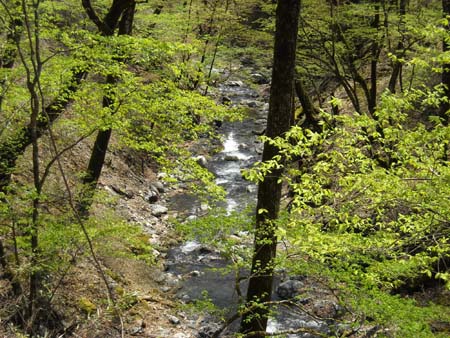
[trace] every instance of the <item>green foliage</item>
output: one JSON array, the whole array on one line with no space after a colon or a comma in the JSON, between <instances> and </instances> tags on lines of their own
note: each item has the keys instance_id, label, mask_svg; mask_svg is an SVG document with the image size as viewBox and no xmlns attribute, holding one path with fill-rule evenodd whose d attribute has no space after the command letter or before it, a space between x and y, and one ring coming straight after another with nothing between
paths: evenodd
<instances>
[{"instance_id":1,"label":"green foliage","mask_svg":"<svg viewBox=\"0 0 450 338\"><path fill-rule=\"evenodd\" d=\"M219 319L223 320L225 315L226 309L220 309L216 307L209 296L207 291L202 291L202 299L198 299L193 302L180 305L181 310L190 314L206 313L211 316L213 316Z\"/></svg>"},{"instance_id":2,"label":"green foliage","mask_svg":"<svg viewBox=\"0 0 450 338\"><path fill-rule=\"evenodd\" d=\"M276 145L281 151L286 162L295 162L301 159L302 167L286 165L285 180L293 194L289 213L280 218L278 235L287 244L287 252L279 257L279 262L298 274L326 276L339 291L341 299L363 318L367 317L390 328L395 335L405 337L431 337L430 324L433 320L449 321L449 310L431 303L423 307L412 301L390 294L404 288L412 287L424 279L434 279L449 288L447 262L450 252L448 223L450 219L448 149L450 137L450 128L441 124L437 117L421 118L414 112L418 109L425 110L440 105L440 87L435 90L412 90L399 96L384 94L376 114L377 121L360 114L335 116L334 127L330 128L325 125L321 134L294 127L284 137L266 141ZM277 160L257 164L245 174L256 182L282 164ZM287 257L299 257L301 260L292 260Z\"/></svg>"},{"instance_id":3,"label":"green foliage","mask_svg":"<svg viewBox=\"0 0 450 338\"><path fill-rule=\"evenodd\" d=\"M177 224L175 229L186 239L195 240L218 249L226 258L230 259L236 264L235 268L248 264L248 257L250 257L250 248L242 243L244 238L252 231L253 220L248 217L249 210L241 212L233 212L229 214L224 209L214 209L209 211L208 215L191 221Z\"/></svg>"},{"instance_id":4,"label":"green foliage","mask_svg":"<svg viewBox=\"0 0 450 338\"><path fill-rule=\"evenodd\" d=\"M398 295L401 290L420 286L423 280L450 287L450 275L448 271L450 206L449 130L435 114L444 100L442 86L435 86L442 64L450 63L449 52L441 52L441 41L449 39L438 1L409 1L409 9L403 18L390 2L347 2L330 8L331 1L303 1L298 56L300 73L318 93L329 79L350 85L356 96L361 94L373 56L370 48L376 41L382 48L380 62L385 72L397 62L402 64L403 94L383 93L373 118L363 114L322 115L321 134L294 126L282 139L261 138L280 149L280 156L268 162L260 162L244 174L247 179L260 182L275 169L285 168L284 180L290 191L289 209L277 222L277 234L287 249L277 257L277 265L293 273L322 276L357 319L358 324L377 323L387 327L386 335L405 337L432 337L430 322L449 320L448 308L432 304L422 304ZM25 19L21 7L7 0L12 17L2 5L0 9L0 57L18 46L23 59L10 69L0 68L0 142L16 146L17 134L30 120L30 95L24 83L33 55L29 46L40 41L40 55L44 62L39 75L43 108L62 96L70 96L71 105L51 128L58 150L69 148L96 131L112 129L119 147L136 150L154 159L172 182L182 180L193 186L193 192L208 200L225 196L223 190L214 184L214 176L192 158L190 147L202 137L214 141L213 121L239 118L242 113L200 94L206 86L222 80L214 68L235 71L240 60L251 65L248 71L265 70L271 59L274 3L266 1L157 1L138 3L134 36L103 36L85 15L80 2L40 1L38 27L33 23L29 26L31 37L23 27L17 28L23 37L17 45L5 40L13 18ZM6 258L17 278L23 283L33 272L42 275L43 293L51 295L53 289L78 258L88 253L86 238L75 219L59 174L51 168L55 155L47 133L39 142L42 168L50 173L40 195L30 182L27 152L14 173L21 174L7 192L0 194L0 239L8 252ZM249 266L250 248L243 243L252 231L253 220L245 213L227 215L224 210L212 210L207 217L176 226L182 236L215 246L234 263L233 270ZM86 223L87 231L99 255L133 258L155 263L148 237L136 226L125 222L114 214L100 212ZM34 230L32 201L37 198L40 202L38 220L39 250L32 253L30 239ZM81 71L88 73L75 93L66 90L75 75ZM79 307L88 315L96 311L96 305L88 299L80 299ZM136 294L122 294L120 308L127 309L136 302ZM197 308L217 313L209 297L196 303ZM378 5L386 6L380 9L382 29L372 26ZM95 9L103 16L107 8L105 2L98 2ZM334 98L332 104L345 110L345 100ZM106 95L113 103L103 108L102 100ZM105 195L97 194L97 200L108 206ZM79 177L69 176L71 187ZM36 4L23 2L29 11ZM156 6L163 6L160 15L155 12Z\"/></svg>"}]
</instances>

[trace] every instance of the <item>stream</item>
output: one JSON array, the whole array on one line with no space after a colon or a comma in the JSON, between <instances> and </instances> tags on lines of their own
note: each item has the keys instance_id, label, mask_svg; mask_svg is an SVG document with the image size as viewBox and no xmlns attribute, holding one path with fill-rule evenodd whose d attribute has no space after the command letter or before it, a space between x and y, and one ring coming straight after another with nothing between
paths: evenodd
<instances>
[{"instance_id":1,"label":"stream","mask_svg":"<svg viewBox=\"0 0 450 338\"><path fill-rule=\"evenodd\" d=\"M262 151L262 146L256 135L264 131L268 110L268 104L259 96L257 92L247 87L240 81L229 81L219 87L220 95L234 105L244 105L250 108L249 117L239 122L224 122L219 130L223 137L223 150L213 156L205 165L216 177L216 183L224 188L228 194L223 206L229 213L233 211L242 211L248 204L255 205L257 186L241 178L241 170L249 167L260 158ZM235 288L235 274L222 274L213 268L222 268L227 265L227 261L221 257L220 253L209 247L194 241L189 241L171 249L167 258L167 272L180 278L182 282L177 294L178 298L185 302L202 299L205 291L215 305L231 314L237 309L238 298ZM269 320L267 331L271 332L293 329L300 327L317 330L328 335L330 331L327 324L301 312L292 311L288 308L282 308L276 317ZM207 211L195 197L188 194L182 194L175 197L170 203L171 209L184 214L188 219L196 218ZM299 291L302 282L297 278L283 278L275 276L274 300L295 296ZM200 332L199 337L210 337L218 326L213 324L210 328ZM312 338L318 336L308 333L286 335L290 338ZM228 332L237 330L240 323L236 322L228 328ZM240 288L245 291L247 286L245 282L241 282ZM310 302L305 297L302 302Z\"/></svg>"}]
</instances>

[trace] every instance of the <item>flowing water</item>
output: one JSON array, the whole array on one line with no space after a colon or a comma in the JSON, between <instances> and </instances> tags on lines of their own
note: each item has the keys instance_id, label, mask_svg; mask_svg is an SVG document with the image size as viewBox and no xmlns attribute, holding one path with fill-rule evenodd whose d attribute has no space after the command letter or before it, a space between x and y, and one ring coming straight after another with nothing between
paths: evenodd
<instances>
[{"instance_id":1,"label":"flowing water","mask_svg":"<svg viewBox=\"0 0 450 338\"><path fill-rule=\"evenodd\" d=\"M241 170L249 167L260 158L262 146L255 135L264 129L268 110L268 104L262 101L256 92L243 86L236 86L224 85L219 88L222 95L231 100L232 104L246 105L252 108L249 118L239 122L224 122L219 131L223 137L223 149L212 157L206 165L209 170L215 174L217 184L223 187L228 194L224 206L228 212L243 210L248 204L254 204L256 200L256 186L242 178ZM167 259L168 272L178 276L183 276L183 282L177 296L185 301L189 301L202 298L205 291L215 305L232 313L237 307L238 298L235 286L235 275L231 273L224 274L214 269L226 267L227 263L219 253L208 247L194 241L189 241L171 250ZM267 331L272 332L295 328L300 326L317 329L323 332L327 332L325 324L304 314L297 314L285 309L281 311L277 317L270 320ZM182 212L187 216L195 217L202 212L201 203L193 196L183 194L172 200L171 209ZM306 333L287 336L290 338L299 337L303 338L316 336ZM246 286L244 281L239 287L245 292ZM276 284L280 284L280 278L276 277ZM237 329L237 322L230 328Z\"/></svg>"}]
</instances>

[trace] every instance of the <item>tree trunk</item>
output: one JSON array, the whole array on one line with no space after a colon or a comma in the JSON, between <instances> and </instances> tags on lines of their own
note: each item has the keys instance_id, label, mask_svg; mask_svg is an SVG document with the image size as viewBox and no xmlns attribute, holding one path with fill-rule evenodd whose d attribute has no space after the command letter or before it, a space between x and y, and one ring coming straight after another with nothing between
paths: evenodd
<instances>
[{"instance_id":1,"label":"tree trunk","mask_svg":"<svg viewBox=\"0 0 450 338\"><path fill-rule=\"evenodd\" d=\"M400 0L399 7L399 12L400 20L399 25L400 39L397 46L395 53L397 58L404 56L405 53L403 39L404 39L405 27L406 4L406 0ZM400 79L402 67L402 63L396 59L393 63L393 67L391 76L389 81L388 88L391 93L396 93L396 88L397 80Z\"/></svg>"},{"instance_id":2,"label":"tree trunk","mask_svg":"<svg viewBox=\"0 0 450 338\"><path fill-rule=\"evenodd\" d=\"M307 93L305 92L303 82L298 77L295 81L295 92L301 104L305 118L301 125L304 128L306 128L316 132L319 131L319 127L317 118L318 112Z\"/></svg>"},{"instance_id":3,"label":"tree trunk","mask_svg":"<svg viewBox=\"0 0 450 338\"><path fill-rule=\"evenodd\" d=\"M243 316L240 329L240 333L246 333L266 330L269 312L267 307L252 307L253 302L262 303L270 301L272 291L274 263L277 241L274 221L278 216L280 204L282 186L280 181L282 170L275 170L259 184L256 218L254 249L251 272L247 294L247 311ZM283 135L289 128L292 109L294 86L296 46L300 4L299 0L280 0L277 5L276 16L276 25L274 55L269 111L267 125L267 136L272 138ZM279 154L279 150L275 147L266 142L264 146L262 161L269 161Z\"/></svg>"},{"instance_id":4,"label":"tree trunk","mask_svg":"<svg viewBox=\"0 0 450 338\"><path fill-rule=\"evenodd\" d=\"M92 203L92 199L103 167L112 131L109 127L108 129L99 131L93 146L93 148L86 173L82 181L84 190L78 204L78 211L82 217L87 217L89 213L89 209ZM101 22L98 26L99 28L104 26L111 27L119 26L118 35L131 35L134 17L135 7L135 1L130 1L128 7L124 8L120 21L117 23L104 21L105 23ZM106 93L103 99L103 108L112 108L114 104L114 97ZM111 75L107 75L106 84L114 85L118 79ZM114 31L106 31L103 33L112 35ZM121 16L114 15L118 20ZM109 18L108 14L105 18Z\"/></svg>"},{"instance_id":5,"label":"tree trunk","mask_svg":"<svg viewBox=\"0 0 450 338\"><path fill-rule=\"evenodd\" d=\"M444 94L448 100L443 102L441 106L441 110L440 114L443 119L443 124L447 125L449 121L449 116L447 113L450 108L450 102L447 101L450 99L450 64L444 64L443 67L442 80L441 80L444 87ZM442 0L443 15L446 19L450 14L450 0ZM443 51L446 52L450 50L450 43L444 39L443 44ZM450 33L450 25L446 25L446 29L447 33Z\"/></svg>"},{"instance_id":6,"label":"tree trunk","mask_svg":"<svg viewBox=\"0 0 450 338\"><path fill-rule=\"evenodd\" d=\"M17 53L17 46L20 42L21 35L20 34L20 29L22 26L22 21L18 19L12 19L9 25L9 29L6 37L6 41L3 53L0 58L0 68L7 69L12 69L14 65L16 59ZM0 111L2 110L2 106L4 97L4 89L6 81L6 77L0 80Z\"/></svg>"},{"instance_id":7,"label":"tree trunk","mask_svg":"<svg viewBox=\"0 0 450 338\"><path fill-rule=\"evenodd\" d=\"M372 117L373 116L376 108L377 102L377 69L379 56L381 51L381 47L378 39L378 34L380 21L379 4L375 3L375 9L376 13L375 13L373 22L372 27L376 28L377 34L372 44L371 51L371 81L370 94L368 97L368 110Z\"/></svg>"}]
</instances>

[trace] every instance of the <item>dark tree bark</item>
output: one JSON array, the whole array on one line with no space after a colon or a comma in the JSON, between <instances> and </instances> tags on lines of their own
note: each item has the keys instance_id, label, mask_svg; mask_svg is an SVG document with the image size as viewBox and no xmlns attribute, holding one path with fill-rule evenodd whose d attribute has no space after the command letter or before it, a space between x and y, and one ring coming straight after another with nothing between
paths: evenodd
<instances>
[{"instance_id":1,"label":"dark tree bark","mask_svg":"<svg viewBox=\"0 0 450 338\"><path fill-rule=\"evenodd\" d=\"M352 50L351 44L347 40L340 22L336 21L332 25L331 29L335 32L336 41L340 41L346 46L347 50L341 57L342 61L341 62L337 61L337 57L335 53L328 53L334 68L333 71L335 74L337 80L342 84L354 107L356 112L361 113L361 107L356 84L360 86L363 92L367 102L368 107L371 102L371 91L364 76L360 72L357 66L357 62L362 56L357 54ZM345 69L342 74L340 63L347 69L348 75L347 75ZM353 83L353 86L347 78L349 74Z\"/></svg>"},{"instance_id":2,"label":"dark tree bark","mask_svg":"<svg viewBox=\"0 0 450 338\"><path fill-rule=\"evenodd\" d=\"M89 209L92 203L92 199L104 164L112 129L108 129L99 131L95 140L86 173L82 181L84 190L80 198L78 205L78 211L82 217L87 217L89 213ZM114 4L119 1L114 1L113 5L110 10L116 13L114 15L109 13L105 17L104 21L100 21L94 12L88 16L93 17L101 23L96 23L99 28L104 27L119 27L118 32L119 35L131 35L135 10L136 1L125 1L129 7L120 7ZM104 108L112 108L114 104L114 97L105 93L102 104ZM106 79L106 84L114 85L118 81L114 76L108 75ZM90 1L84 0L83 4L87 9L91 8ZM103 32L106 36L114 34L114 30L107 30ZM121 15L117 14L118 7L122 10ZM113 22L111 18L115 18L118 22Z\"/></svg>"},{"instance_id":3,"label":"dark tree bark","mask_svg":"<svg viewBox=\"0 0 450 338\"><path fill-rule=\"evenodd\" d=\"M6 253L3 244L2 240L0 238L0 265L2 268L4 277L11 283L12 291L15 296L20 296L22 293L22 289L21 285L17 279L16 276L11 269L8 261L7 260Z\"/></svg>"},{"instance_id":4,"label":"dark tree bark","mask_svg":"<svg viewBox=\"0 0 450 338\"><path fill-rule=\"evenodd\" d=\"M293 104L296 46L300 5L300 0L280 0L277 5L276 16L276 25L274 55L269 111L267 125L267 136L272 138L283 135L289 128ZM279 212L282 186L279 180L283 170L273 170L271 174L266 176L259 185L256 218L254 249L251 272L247 294L247 305L250 309L252 302L263 303L270 300L272 291L274 262L277 242L274 222L277 218ZM268 315L268 309L264 307L255 307L243 315L240 329L240 333L246 333L266 330ZM275 147L266 142L264 146L262 161L269 161L279 154L279 150Z\"/></svg>"},{"instance_id":5,"label":"dark tree bark","mask_svg":"<svg viewBox=\"0 0 450 338\"><path fill-rule=\"evenodd\" d=\"M7 69L12 69L15 63L17 55L17 45L20 41L21 36L20 31L21 26L22 28L22 20L18 19L12 19L9 25L8 32L6 36L6 42L3 53L0 57L0 68ZM6 82L5 79L0 79L0 90L1 88L0 97L0 111L2 110L2 106L4 97L4 93L3 90Z\"/></svg>"},{"instance_id":6,"label":"dark tree bark","mask_svg":"<svg viewBox=\"0 0 450 338\"><path fill-rule=\"evenodd\" d=\"M441 80L444 87L444 95L447 97L447 102L443 102L441 106L441 110L440 114L443 119L445 125L447 125L449 121L449 117L447 113L450 108L450 102L448 102L450 99L450 64L444 64L443 67L442 80ZM444 17L449 18L450 14L450 0L442 0L443 14ZM443 45L443 51L446 52L450 50L450 43L444 38ZM447 25L446 28L447 32L450 33L450 25Z\"/></svg>"},{"instance_id":7,"label":"dark tree bark","mask_svg":"<svg viewBox=\"0 0 450 338\"><path fill-rule=\"evenodd\" d=\"M400 0L399 7L398 12L399 10L400 21L399 23L400 39L397 45L396 51L395 53L397 57L401 57L405 55L404 39L405 27L406 4L406 0ZM391 76L389 81L388 88L391 93L396 93L396 88L397 82L400 78L402 67L402 63L397 60L393 62L393 67ZM399 90L402 90L401 86Z\"/></svg>"},{"instance_id":8,"label":"dark tree bark","mask_svg":"<svg viewBox=\"0 0 450 338\"><path fill-rule=\"evenodd\" d=\"M319 112L314 105L309 96L305 91L303 83L298 77L295 81L295 92L302 106L305 117L301 125L304 128L306 128L316 132L319 131L318 119L317 119Z\"/></svg>"},{"instance_id":9,"label":"dark tree bark","mask_svg":"<svg viewBox=\"0 0 450 338\"><path fill-rule=\"evenodd\" d=\"M114 0L110 8L107 13L104 17L103 20L99 18L97 14L93 8L90 0L82 0L82 4L85 11L88 16L91 20L97 27L100 33L106 36L111 36L113 35L121 17L128 7L135 6L135 0Z\"/></svg>"},{"instance_id":10,"label":"dark tree bark","mask_svg":"<svg viewBox=\"0 0 450 338\"><path fill-rule=\"evenodd\" d=\"M377 35L372 43L371 52L371 83L369 95L367 99L368 101L368 109L369 113L373 116L376 108L377 102L377 79L378 61L380 53L382 48L378 40L378 33ZM380 20L379 5L378 3L375 3L375 13L372 25L372 27L379 31Z\"/></svg>"}]
</instances>

